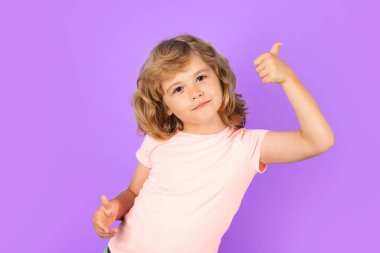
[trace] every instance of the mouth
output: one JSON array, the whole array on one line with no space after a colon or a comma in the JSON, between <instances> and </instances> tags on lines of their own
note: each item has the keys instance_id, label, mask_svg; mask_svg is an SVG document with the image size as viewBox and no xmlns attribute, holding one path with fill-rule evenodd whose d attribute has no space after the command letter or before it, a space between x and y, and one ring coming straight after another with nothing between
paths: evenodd
<instances>
[{"instance_id":1,"label":"mouth","mask_svg":"<svg viewBox=\"0 0 380 253\"><path fill-rule=\"evenodd\" d=\"M201 108L205 105L207 105L210 101L211 100L207 101L206 101L198 105L198 106L191 110L195 110Z\"/></svg>"}]
</instances>

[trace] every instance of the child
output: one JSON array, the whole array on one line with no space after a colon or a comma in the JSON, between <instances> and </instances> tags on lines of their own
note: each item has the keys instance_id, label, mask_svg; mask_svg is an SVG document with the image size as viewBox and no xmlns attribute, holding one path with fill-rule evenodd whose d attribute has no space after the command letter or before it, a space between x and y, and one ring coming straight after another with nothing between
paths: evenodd
<instances>
[{"instance_id":1,"label":"child","mask_svg":"<svg viewBox=\"0 0 380 253\"><path fill-rule=\"evenodd\" d=\"M210 43L194 36L184 34L162 42L155 47L142 67L133 99L133 105L139 130L145 134L144 140L136 153L138 164L129 188L109 202L103 194L101 198L102 204L95 214L93 221L96 232L103 238L111 238L104 252L123 253L216 253L223 235L228 229L246 191L256 173L263 173L267 168L269 163L287 163L306 159L321 154L333 145L333 132L312 97L303 86L292 70L278 58L279 43L275 43L270 52L259 56L254 62L256 69L264 83L279 83L286 93L297 115L301 127L300 131L277 132L264 129L244 129L246 113L245 103L240 94L235 94L235 76L226 59L215 50ZM108 228L116 220L122 221L117 228Z\"/></svg>"}]
</instances>

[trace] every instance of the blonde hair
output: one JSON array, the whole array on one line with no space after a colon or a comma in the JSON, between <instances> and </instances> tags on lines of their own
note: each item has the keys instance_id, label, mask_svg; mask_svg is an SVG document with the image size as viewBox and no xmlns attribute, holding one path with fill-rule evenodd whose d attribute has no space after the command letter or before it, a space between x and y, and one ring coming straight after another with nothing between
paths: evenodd
<instances>
[{"instance_id":1,"label":"blonde hair","mask_svg":"<svg viewBox=\"0 0 380 253\"><path fill-rule=\"evenodd\" d=\"M144 134L148 134L154 138L160 140L165 140L169 139L175 134L177 130L183 130L184 126L182 121L173 114L169 116L166 112L168 108L163 100L164 92L162 86L163 81L170 79L177 73L184 70L188 65L193 54L197 55L214 70L220 81L223 97L218 113L222 121L229 126L238 129L244 127L246 120L246 113L245 103L240 94L235 94L236 78L226 58L218 53L209 42L188 34L181 34L170 39L161 41L151 52L141 68L139 76L137 80L137 88L133 94L132 105L134 109L134 113L138 126L138 130Z\"/></svg>"}]
</instances>

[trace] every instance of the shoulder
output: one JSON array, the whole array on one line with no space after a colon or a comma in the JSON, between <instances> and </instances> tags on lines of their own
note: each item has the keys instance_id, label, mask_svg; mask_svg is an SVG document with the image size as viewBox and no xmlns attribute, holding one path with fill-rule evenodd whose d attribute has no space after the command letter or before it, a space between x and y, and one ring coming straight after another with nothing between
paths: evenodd
<instances>
[{"instance_id":1,"label":"shoulder","mask_svg":"<svg viewBox=\"0 0 380 253\"><path fill-rule=\"evenodd\" d=\"M165 140L161 140L156 138L149 134L145 134L143 138L142 143L141 145L146 147L150 149L152 149L156 147L167 143L171 141L171 139Z\"/></svg>"},{"instance_id":2,"label":"shoulder","mask_svg":"<svg viewBox=\"0 0 380 253\"><path fill-rule=\"evenodd\" d=\"M258 129L242 128L238 128L240 129L236 129L234 132L235 137L239 138L240 140L253 139L262 137L270 130L266 129Z\"/></svg>"}]
</instances>

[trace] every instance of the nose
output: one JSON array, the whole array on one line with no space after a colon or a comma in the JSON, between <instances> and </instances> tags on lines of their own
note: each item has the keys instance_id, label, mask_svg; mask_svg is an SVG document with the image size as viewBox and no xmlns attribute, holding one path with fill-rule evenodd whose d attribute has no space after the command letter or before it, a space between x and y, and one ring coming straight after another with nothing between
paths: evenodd
<instances>
[{"instance_id":1,"label":"nose","mask_svg":"<svg viewBox=\"0 0 380 253\"><path fill-rule=\"evenodd\" d=\"M203 95L203 91L199 90L198 88L194 88L194 91L192 91L191 95L192 93L192 98L195 99L197 98L195 97L199 97Z\"/></svg>"}]
</instances>

